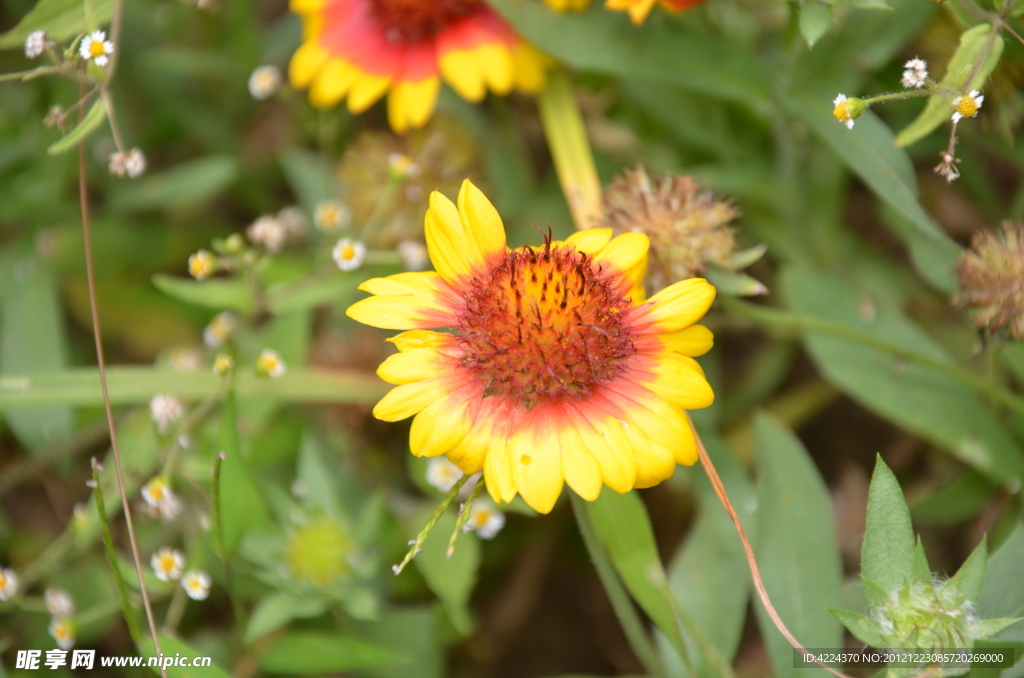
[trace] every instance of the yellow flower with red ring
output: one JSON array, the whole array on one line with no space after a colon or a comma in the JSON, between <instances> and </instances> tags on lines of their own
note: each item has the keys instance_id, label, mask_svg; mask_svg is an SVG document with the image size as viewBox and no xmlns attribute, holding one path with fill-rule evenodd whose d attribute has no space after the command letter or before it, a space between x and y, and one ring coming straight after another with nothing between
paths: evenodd
<instances>
[{"instance_id":1,"label":"yellow flower with red ring","mask_svg":"<svg viewBox=\"0 0 1024 678\"><path fill-rule=\"evenodd\" d=\"M583 499L595 500L604 484L621 493L658 484L672 475L677 464L693 465L698 455L685 410L708 407L715 397L695 358L712 348L712 332L696 323L712 305L716 289L702 279L683 280L646 299L642 285L649 246L647 235L629 232L612 239L612 229L581 230L563 241L546 240L544 245L508 248L501 218L482 192L466 180L455 203L434 191L425 220L426 247L437 272L410 272L365 281L359 288L374 295L349 307L347 315L370 326L406 331L391 339L400 351L381 364L377 375L396 386L374 408L375 417L391 422L414 416L409 444L415 456L445 456L467 475L483 471L487 489L496 502L510 502L518 493L533 508L545 514L552 509L566 482Z\"/></svg>"},{"instance_id":2,"label":"yellow flower with red ring","mask_svg":"<svg viewBox=\"0 0 1024 678\"><path fill-rule=\"evenodd\" d=\"M317 107L331 107L346 98L349 111L359 114L387 93L389 122L397 133L424 126L434 111L442 77L461 97L474 102L482 100L488 90L504 95L516 89L535 94L544 84L547 58L523 40L496 12L480 0L291 0L290 8L303 19L303 43L292 57L288 78L296 88L309 88L310 101Z\"/></svg>"}]
</instances>

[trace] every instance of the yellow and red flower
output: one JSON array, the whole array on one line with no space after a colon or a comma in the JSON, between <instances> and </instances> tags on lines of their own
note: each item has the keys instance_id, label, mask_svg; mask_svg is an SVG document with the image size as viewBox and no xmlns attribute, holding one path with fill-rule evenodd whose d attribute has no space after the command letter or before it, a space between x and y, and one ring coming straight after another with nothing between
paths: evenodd
<instances>
[{"instance_id":1,"label":"yellow and red flower","mask_svg":"<svg viewBox=\"0 0 1024 678\"><path fill-rule=\"evenodd\" d=\"M387 92L389 122L394 130L400 132L425 125L434 110L442 77L456 92L469 101L481 101L488 90L504 95L515 89L536 94L545 80L545 57L519 37L497 13L480 0L291 0L291 9L304 20L304 42L292 57L288 77L296 88L310 87L309 100L317 107L329 107L347 98L348 109L354 113L363 112Z\"/></svg>"},{"instance_id":2,"label":"yellow and red flower","mask_svg":"<svg viewBox=\"0 0 1024 678\"><path fill-rule=\"evenodd\" d=\"M432 457L444 454L467 475L483 471L487 489L496 502L509 502L518 494L537 511L550 512L565 483L584 499L595 500L604 483L619 493L657 484L673 475L676 464L692 465L698 456L685 411L709 406L715 397L694 357L705 353L713 345L710 330L696 323L709 309L716 292L703 278L677 282L647 300L642 285L650 242L645 234L629 233L613 238L611 229L589 229L537 247L508 248L501 218L479 189L465 181L456 205L434 191L425 220L426 247L437 272L411 272L365 281L359 288L376 295L353 304L346 314L367 325L406 331L391 339L400 351L380 365L377 375L397 386L376 405L374 415L389 422L414 416L409 443L414 455Z\"/></svg>"}]
</instances>

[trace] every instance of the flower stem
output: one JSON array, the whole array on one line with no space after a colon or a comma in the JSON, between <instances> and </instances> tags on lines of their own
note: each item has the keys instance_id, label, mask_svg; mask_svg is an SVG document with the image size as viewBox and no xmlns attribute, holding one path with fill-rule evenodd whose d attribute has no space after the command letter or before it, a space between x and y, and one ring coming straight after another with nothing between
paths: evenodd
<instances>
[{"instance_id":1,"label":"flower stem","mask_svg":"<svg viewBox=\"0 0 1024 678\"><path fill-rule=\"evenodd\" d=\"M454 554L456 539L469 519L473 501L480 495L484 485L484 477L481 475L474 486L472 491L467 499L460 507L455 526L449 542L446 554L449 559Z\"/></svg>"},{"instance_id":2,"label":"flower stem","mask_svg":"<svg viewBox=\"0 0 1024 678\"><path fill-rule=\"evenodd\" d=\"M570 490L568 492L580 532L600 580L629 643L648 675L658 678L664 678L666 673L644 628L640 618L626 590L615 572L610 559L601 542L584 500Z\"/></svg>"},{"instance_id":3,"label":"flower stem","mask_svg":"<svg viewBox=\"0 0 1024 678\"><path fill-rule=\"evenodd\" d=\"M538 98L541 119L559 180L577 229L582 230L594 227L602 215L602 190L580 110L568 76L561 70L552 70L548 75L547 83Z\"/></svg>"},{"instance_id":4,"label":"flower stem","mask_svg":"<svg viewBox=\"0 0 1024 678\"><path fill-rule=\"evenodd\" d=\"M399 575L405 567L422 549L423 544L438 521L457 496L462 487L470 477L464 474L452 487L445 498L434 512L415 540L410 543L410 549L401 563L392 567L395 577Z\"/></svg>"}]
</instances>

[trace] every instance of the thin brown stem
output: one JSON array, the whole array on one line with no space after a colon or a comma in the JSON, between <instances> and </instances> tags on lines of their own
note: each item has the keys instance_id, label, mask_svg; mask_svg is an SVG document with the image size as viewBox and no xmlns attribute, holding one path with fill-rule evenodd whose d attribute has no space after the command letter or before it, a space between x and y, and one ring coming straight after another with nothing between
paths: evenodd
<instances>
[{"instance_id":1,"label":"thin brown stem","mask_svg":"<svg viewBox=\"0 0 1024 678\"><path fill-rule=\"evenodd\" d=\"M143 571L134 529L129 502L125 488L123 471L117 443L116 429L107 384L100 322L98 314L91 240L88 195L86 179L85 145L83 141L78 143L79 159L79 189L87 280L94 339L102 394L111 443L112 455L114 460L117 482L142 599L153 641L155 653L160 656L161 651L157 629L143 576ZM163 678L167 678L166 670L161 664L161 673ZM80 93L84 94L84 85L80 85Z\"/></svg>"}]
</instances>

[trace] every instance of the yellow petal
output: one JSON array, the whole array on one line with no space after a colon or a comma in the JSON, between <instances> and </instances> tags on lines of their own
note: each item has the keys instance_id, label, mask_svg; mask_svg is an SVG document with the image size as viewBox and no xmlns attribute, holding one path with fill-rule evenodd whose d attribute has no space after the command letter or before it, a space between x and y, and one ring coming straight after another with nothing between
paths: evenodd
<instances>
[{"instance_id":1,"label":"yellow petal","mask_svg":"<svg viewBox=\"0 0 1024 678\"><path fill-rule=\"evenodd\" d=\"M429 120L435 107L440 86L440 80L436 76L416 82L401 81L395 84L388 95L388 119L393 130L398 133L403 133L412 128L420 128Z\"/></svg>"},{"instance_id":2,"label":"yellow petal","mask_svg":"<svg viewBox=\"0 0 1024 678\"><path fill-rule=\"evenodd\" d=\"M359 72L354 66L339 58L330 58L317 73L311 84L309 98L313 106L324 108L332 106L339 102L348 92Z\"/></svg>"},{"instance_id":3,"label":"yellow petal","mask_svg":"<svg viewBox=\"0 0 1024 678\"><path fill-rule=\"evenodd\" d=\"M629 426L634 427L645 436L670 450L679 464L692 465L696 457L691 457L691 450L695 450L692 433L687 418L683 412L669 403L653 397L641 406L631 409L629 413Z\"/></svg>"},{"instance_id":4,"label":"yellow petal","mask_svg":"<svg viewBox=\"0 0 1024 678\"><path fill-rule=\"evenodd\" d=\"M625 233L613 239L593 257L596 263L607 263L621 271L631 287L641 284L646 271L647 261L647 255L650 244L648 235L640 233Z\"/></svg>"},{"instance_id":5,"label":"yellow petal","mask_svg":"<svg viewBox=\"0 0 1024 678\"><path fill-rule=\"evenodd\" d=\"M289 64L289 79L293 87L300 89L307 87L321 68L328 61L329 53L317 44L316 40L309 40L304 43L296 50Z\"/></svg>"},{"instance_id":6,"label":"yellow petal","mask_svg":"<svg viewBox=\"0 0 1024 678\"><path fill-rule=\"evenodd\" d=\"M656 440L645 435L638 426L631 426L626 430L632 445L634 457L636 461L636 477L634 487L639 488L652 487L671 477L675 471L676 459L672 451L661 444Z\"/></svg>"},{"instance_id":7,"label":"yellow petal","mask_svg":"<svg viewBox=\"0 0 1024 678\"><path fill-rule=\"evenodd\" d=\"M546 70L549 60L535 48L525 43L519 43L512 50L515 83L515 87L519 90L531 94L538 94L545 84L546 76Z\"/></svg>"},{"instance_id":8,"label":"yellow petal","mask_svg":"<svg viewBox=\"0 0 1024 678\"><path fill-rule=\"evenodd\" d=\"M469 415L467 403L452 403L450 399L439 399L419 413L413 420L410 435L410 449L414 455L422 457L434 457L448 452L466 436L473 424L473 418Z\"/></svg>"},{"instance_id":9,"label":"yellow petal","mask_svg":"<svg viewBox=\"0 0 1024 678\"><path fill-rule=\"evenodd\" d=\"M326 0L290 0L289 5L289 10L296 14L301 15L320 12L326 4Z\"/></svg>"},{"instance_id":10,"label":"yellow petal","mask_svg":"<svg viewBox=\"0 0 1024 678\"><path fill-rule=\"evenodd\" d=\"M449 362L444 360L436 351L429 349L414 349L389 356L377 369L377 375L386 382L393 384L404 384L431 378L443 374L451 369Z\"/></svg>"},{"instance_id":11,"label":"yellow petal","mask_svg":"<svg viewBox=\"0 0 1024 678\"><path fill-rule=\"evenodd\" d=\"M430 379L397 386L381 399L373 409L373 414L376 418L386 421L400 421L418 413L437 400L438 389L442 387L437 379Z\"/></svg>"},{"instance_id":12,"label":"yellow petal","mask_svg":"<svg viewBox=\"0 0 1024 678\"><path fill-rule=\"evenodd\" d=\"M504 44L485 44L477 47L474 51L484 80L491 90L500 95L506 95L511 91L514 83L514 66L512 54Z\"/></svg>"},{"instance_id":13,"label":"yellow petal","mask_svg":"<svg viewBox=\"0 0 1024 678\"><path fill-rule=\"evenodd\" d=\"M450 283L456 282L463 277L471 275L486 262L486 256L474 232L466 229L455 205L441 193L434 191L430 197L430 205L425 218L425 234L428 253L435 268L442 278Z\"/></svg>"},{"instance_id":14,"label":"yellow petal","mask_svg":"<svg viewBox=\"0 0 1024 678\"><path fill-rule=\"evenodd\" d=\"M552 434L535 435L533 428L527 428L514 434L508 448L513 478L518 492L529 506L540 513L545 514L550 512L561 493L564 481L559 441L557 436Z\"/></svg>"},{"instance_id":15,"label":"yellow petal","mask_svg":"<svg viewBox=\"0 0 1024 678\"><path fill-rule=\"evenodd\" d=\"M468 476L480 472L484 469L486 457L490 444L489 430L484 422L478 420L468 433L446 453L448 459Z\"/></svg>"},{"instance_id":16,"label":"yellow petal","mask_svg":"<svg viewBox=\"0 0 1024 678\"><path fill-rule=\"evenodd\" d=\"M425 312L424 304L419 300L411 296L397 297L375 296L356 302L346 310L346 315L363 324L384 329L406 330L419 329L426 327L442 327L446 325L442 322L436 323L428 319L432 317Z\"/></svg>"},{"instance_id":17,"label":"yellow petal","mask_svg":"<svg viewBox=\"0 0 1024 678\"><path fill-rule=\"evenodd\" d=\"M577 427L586 448L594 458L599 466L604 483L616 492L625 493L633 488L636 476L636 464L629 441L623 426L619 421L608 416L604 421L598 422L593 428L584 424Z\"/></svg>"},{"instance_id":18,"label":"yellow petal","mask_svg":"<svg viewBox=\"0 0 1024 678\"><path fill-rule=\"evenodd\" d=\"M486 93L485 81L476 57L476 50L450 50L442 55L439 60L440 71L446 82L463 98L472 102L479 102L485 97Z\"/></svg>"},{"instance_id":19,"label":"yellow petal","mask_svg":"<svg viewBox=\"0 0 1024 678\"><path fill-rule=\"evenodd\" d=\"M600 468L594 458L586 448L579 434L573 426L563 426L559 432L559 440L562 458L562 470L567 484L582 498L588 501L594 501L599 496L602 484L602 476Z\"/></svg>"},{"instance_id":20,"label":"yellow petal","mask_svg":"<svg viewBox=\"0 0 1024 678\"><path fill-rule=\"evenodd\" d=\"M690 326L706 314L714 300L716 292L715 288L704 279L694 278L675 283L655 294L647 301L648 317L656 323L656 331L671 332Z\"/></svg>"},{"instance_id":21,"label":"yellow petal","mask_svg":"<svg viewBox=\"0 0 1024 678\"><path fill-rule=\"evenodd\" d=\"M713 336L710 330L702 325L693 325L682 330L666 333L660 336L666 350L692 357L703 355L711 349L713 344Z\"/></svg>"},{"instance_id":22,"label":"yellow petal","mask_svg":"<svg viewBox=\"0 0 1024 678\"><path fill-rule=\"evenodd\" d=\"M463 229L473 240L485 258L506 251L506 237L504 227L499 214L492 204L480 190L467 178L461 186L458 198L458 209Z\"/></svg>"},{"instance_id":23,"label":"yellow petal","mask_svg":"<svg viewBox=\"0 0 1024 678\"><path fill-rule=\"evenodd\" d=\"M404 332L386 340L396 345L399 351L408 351L416 349L442 349L449 346L452 340L452 335L442 333L429 330L419 330L417 329Z\"/></svg>"},{"instance_id":24,"label":"yellow petal","mask_svg":"<svg viewBox=\"0 0 1024 678\"><path fill-rule=\"evenodd\" d=\"M348 110L354 114L362 113L371 106L384 95L391 83L391 77L376 75L363 71L359 71L351 85L347 101Z\"/></svg>"},{"instance_id":25,"label":"yellow petal","mask_svg":"<svg viewBox=\"0 0 1024 678\"><path fill-rule=\"evenodd\" d=\"M483 471L487 490L496 503L512 501L516 494L516 485L513 477L510 460L510 449L506 438L492 434L489 440Z\"/></svg>"},{"instance_id":26,"label":"yellow petal","mask_svg":"<svg viewBox=\"0 0 1024 678\"><path fill-rule=\"evenodd\" d=\"M670 352L654 360L653 371L656 376L654 380L644 384L662 398L686 410L706 408L714 402L714 394L699 364L693 358Z\"/></svg>"},{"instance_id":27,"label":"yellow petal","mask_svg":"<svg viewBox=\"0 0 1024 678\"><path fill-rule=\"evenodd\" d=\"M578 251L589 255L593 255L600 251L608 244L611 239L613 232L612 228L591 228L576 232L571 235L565 240L565 244L573 247Z\"/></svg>"},{"instance_id":28,"label":"yellow petal","mask_svg":"<svg viewBox=\"0 0 1024 678\"><path fill-rule=\"evenodd\" d=\"M692 429L687 425L685 429L676 440L675 445L671 448L677 464L688 466L694 465L699 457L695 440Z\"/></svg>"}]
</instances>

